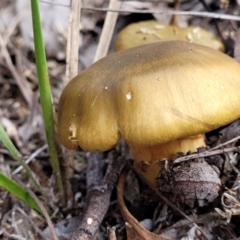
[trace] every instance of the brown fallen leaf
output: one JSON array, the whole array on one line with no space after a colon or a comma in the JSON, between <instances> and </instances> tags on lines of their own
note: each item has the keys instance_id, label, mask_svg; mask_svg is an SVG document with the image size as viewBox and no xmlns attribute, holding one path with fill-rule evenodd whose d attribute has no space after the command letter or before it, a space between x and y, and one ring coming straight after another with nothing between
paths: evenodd
<instances>
[{"instance_id":1,"label":"brown fallen leaf","mask_svg":"<svg viewBox=\"0 0 240 240\"><path fill-rule=\"evenodd\" d=\"M126 171L123 171L120 177L117 190L118 200L120 210L125 222L127 234L127 239L130 240L168 240L167 238L161 237L161 236L148 231L134 218L128 210L124 202L123 195L124 187L126 179L127 173Z\"/></svg>"}]
</instances>

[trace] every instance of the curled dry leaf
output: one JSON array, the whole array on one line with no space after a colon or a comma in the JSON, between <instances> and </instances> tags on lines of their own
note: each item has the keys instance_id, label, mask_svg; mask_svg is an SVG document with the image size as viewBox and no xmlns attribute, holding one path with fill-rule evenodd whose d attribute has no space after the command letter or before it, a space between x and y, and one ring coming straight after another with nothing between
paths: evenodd
<instances>
[{"instance_id":1,"label":"curled dry leaf","mask_svg":"<svg viewBox=\"0 0 240 240\"><path fill-rule=\"evenodd\" d=\"M161 237L161 236L148 231L134 218L128 210L124 202L123 195L124 187L126 179L127 173L128 172L124 171L123 172L120 177L117 190L118 200L120 210L125 222L127 234L127 239L130 240L168 240L167 238Z\"/></svg>"},{"instance_id":2,"label":"curled dry leaf","mask_svg":"<svg viewBox=\"0 0 240 240\"><path fill-rule=\"evenodd\" d=\"M201 207L206 205L210 202L214 201L218 196L221 185L221 181L219 177L218 169L208 164L203 158L200 158L180 163L182 164L173 165L168 169L162 169L159 174L158 181L158 187L160 191L167 192L171 192L175 195L179 197L176 198L180 200L184 203L193 208L196 203Z\"/></svg>"}]
</instances>

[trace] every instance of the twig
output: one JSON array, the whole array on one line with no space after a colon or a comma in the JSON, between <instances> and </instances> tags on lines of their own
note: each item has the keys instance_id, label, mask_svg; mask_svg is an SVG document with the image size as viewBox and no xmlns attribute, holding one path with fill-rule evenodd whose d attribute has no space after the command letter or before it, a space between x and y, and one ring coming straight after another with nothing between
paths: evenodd
<instances>
[{"instance_id":1,"label":"twig","mask_svg":"<svg viewBox=\"0 0 240 240\"><path fill-rule=\"evenodd\" d=\"M74 156L75 152L74 150L70 150L65 148L57 142L57 146L59 158L59 161L61 169L62 175L64 192L66 197L66 205L67 207L71 207L73 203L73 194L70 180L73 178L74 172Z\"/></svg>"},{"instance_id":2,"label":"twig","mask_svg":"<svg viewBox=\"0 0 240 240\"><path fill-rule=\"evenodd\" d=\"M152 188L161 199L166 203L173 209L178 212L183 216L196 227L199 229L204 236L205 238L209 240L209 239L204 231L195 223L193 223L191 219L182 211L166 198L161 192L156 189L154 189ZM149 183L148 185L151 187Z\"/></svg>"},{"instance_id":3,"label":"twig","mask_svg":"<svg viewBox=\"0 0 240 240\"><path fill-rule=\"evenodd\" d=\"M114 12L108 11L105 19L104 24L102 31L97 49L95 56L94 61L95 62L100 59L107 55L107 54L112 36L117 19L118 15L118 11ZM109 7L109 9L120 9L121 5L121 4L122 3L117 0L110 0Z\"/></svg>"},{"instance_id":4,"label":"twig","mask_svg":"<svg viewBox=\"0 0 240 240\"><path fill-rule=\"evenodd\" d=\"M4 39L4 43L7 45L9 41L9 39L12 34L22 18L27 11L27 9L26 9L22 11L15 16L11 21L9 25L8 25L3 38Z\"/></svg>"},{"instance_id":5,"label":"twig","mask_svg":"<svg viewBox=\"0 0 240 240\"><path fill-rule=\"evenodd\" d=\"M235 137L230 140L216 146L210 149L208 150L210 151L214 151L212 150L218 149L224 146L237 141L240 139L240 135L236 137Z\"/></svg>"},{"instance_id":6,"label":"twig","mask_svg":"<svg viewBox=\"0 0 240 240\"><path fill-rule=\"evenodd\" d=\"M31 154L27 160L26 159L25 164L29 164L36 156L46 149L47 149L47 144L44 145ZM20 172L23 168L23 166L20 166L12 172L12 176L15 175Z\"/></svg>"},{"instance_id":7,"label":"twig","mask_svg":"<svg viewBox=\"0 0 240 240\"><path fill-rule=\"evenodd\" d=\"M76 231L72 236L71 240L92 240L102 221L108 209L110 202L110 197L113 189L118 179L120 173L125 163L123 159L115 154L110 161L105 177L101 184L102 185L92 187L88 193L83 215L82 219Z\"/></svg>"},{"instance_id":8,"label":"twig","mask_svg":"<svg viewBox=\"0 0 240 240\"><path fill-rule=\"evenodd\" d=\"M64 4L53 2L46 1L42 0L39 0L39 2L48 4L53 5L64 7L70 8L68 7L71 7L67 4Z\"/></svg>"},{"instance_id":9,"label":"twig","mask_svg":"<svg viewBox=\"0 0 240 240\"><path fill-rule=\"evenodd\" d=\"M216 20L217 19L213 19L213 22L217 31L218 35L219 35L222 42L223 42L224 44L225 40L223 37L222 32L221 32L218 24ZM199 1L208 12L210 13L211 11L207 4L205 0L199 0Z\"/></svg>"},{"instance_id":10,"label":"twig","mask_svg":"<svg viewBox=\"0 0 240 240\"><path fill-rule=\"evenodd\" d=\"M169 227L166 228L161 230L158 234L162 234L163 233L172 230L170 229L181 228L186 226L190 226L188 225L196 223L201 223L208 220L208 218L212 218L212 221L216 221L216 218L220 217L218 213L210 212L210 213L203 215L205 216L200 216L199 218L189 221L185 221L183 222L181 221L174 224Z\"/></svg>"},{"instance_id":11,"label":"twig","mask_svg":"<svg viewBox=\"0 0 240 240\"><path fill-rule=\"evenodd\" d=\"M226 149L213 150L215 151L208 150L204 152L195 154L188 155L186 156L180 157L174 160L174 163L178 163L182 162L196 158L198 158L210 156L226 153L232 152L235 151L239 152L240 150L240 146L236 146L238 147L224 148Z\"/></svg>"},{"instance_id":12,"label":"twig","mask_svg":"<svg viewBox=\"0 0 240 240\"><path fill-rule=\"evenodd\" d=\"M11 58L8 51L7 50L6 45L0 33L0 43L2 55L4 57L9 69L15 80L18 86L22 93L24 98L29 106L31 107L32 104L33 94L32 90L29 83L22 78L22 76L20 76L12 62Z\"/></svg>"},{"instance_id":13,"label":"twig","mask_svg":"<svg viewBox=\"0 0 240 240\"><path fill-rule=\"evenodd\" d=\"M204 152L193 154L181 157L178 158L174 160L174 163L178 163L189 160L196 158L211 156L220 154L227 153L235 151L240 151L240 146L228 148L223 149L219 149L226 145L230 144L230 143L238 141L240 138L240 136L236 136L238 137L233 138L230 140L216 146ZM218 149L220 150L215 150Z\"/></svg>"},{"instance_id":14,"label":"twig","mask_svg":"<svg viewBox=\"0 0 240 240\"><path fill-rule=\"evenodd\" d=\"M182 11L166 10L162 11L162 10L123 10L116 9L102 8L96 8L84 7L83 5L82 10L87 11L106 11L110 12L127 13L136 13L143 14L147 13L154 14L159 14L178 15L188 15L192 16L205 17L217 19L226 20L240 21L240 16L238 16L227 14L212 13L206 12L188 11Z\"/></svg>"}]
</instances>

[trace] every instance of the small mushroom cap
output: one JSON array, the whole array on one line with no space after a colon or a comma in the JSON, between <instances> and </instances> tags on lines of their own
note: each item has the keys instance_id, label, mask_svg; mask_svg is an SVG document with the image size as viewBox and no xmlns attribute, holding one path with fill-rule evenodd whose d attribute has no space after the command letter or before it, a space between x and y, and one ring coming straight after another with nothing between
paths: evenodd
<instances>
[{"instance_id":1,"label":"small mushroom cap","mask_svg":"<svg viewBox=\"0 0 240 240\"><path fill-rule=\"evenodd\" d=\"M212 49L192 43L177 41L155 43L129 49L111 54L97 62L70 81L64 90L60 98L58 120L58 130L60 142L67 148L75 148L79 145L83 149L89 151L104 151L110 149L116 145L121 136L131 145L140 146L151 146L194 135L207 132L229 123L240 117L240 67L239 63L222 53Z\"/></svg>"},{"instance_id":2,"label":"small mushroom cap","mask_svg":"<svg viewBox=\"0 0 240 240\"><path fill-rule=\"evenodd\" d=\"M224 52L224 46L222 42L214 34L199 27L191 26L183 28L181 27L170 25L165 25L159 22L152 20L148 21L144 21L130 24L121 30L117 36L115 44L115 51L125 50L126 49L146 44L158 42L163 41L171 41L175 40L186 41L195 43L209 47Z\"/></svg>"}]
</instances>

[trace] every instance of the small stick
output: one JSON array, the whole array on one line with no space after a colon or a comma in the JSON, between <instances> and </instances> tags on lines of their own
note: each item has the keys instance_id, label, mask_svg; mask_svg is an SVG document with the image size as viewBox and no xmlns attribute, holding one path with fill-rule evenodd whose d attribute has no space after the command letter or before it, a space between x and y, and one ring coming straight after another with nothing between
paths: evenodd
<instances>
[{"instance_id":1,"label":"small stick","mask_svg":"<svg viewBox=\"0 0 240 240\"><path fill-rule=\"evenodd\" d=\"M214 13L205 12L193 11L183 11L167 10L161 11L163 10L121 10L117 9L101 8L96 8L84 7L83 5L82 10L89 11L103 11L123 13L135 13L144 14L148 13L153 14L158 14L177 15L185 15L201 17L205 17L217 19L227 20L240 21L240 16L232 15L228 14Z\"/></svg>"},{"instance_id":2,"label":"small stick","mask_svg":"<svg viewBox=\"0 0 240 240\"><path fill-rule=\"evenodd\" d=\"M94 62L106 56L109 48L110 43L113 33L115 25L117 20L118 14L118 12L107 12L102 31L99 42L96 54L95 55ZM117 0L110 0L109 7L109 9L115 9L119 10L121 6L121 2Z\"/></svg>"},{"instance_id":3,"label":"small stick","mask_svg":"<svg viewBox=\"0 0 240 240\"><path fill-rule=\"evenodd\" d=\"M1 54L5 60L11 73L15 80L25 100L30 107L32 106L33 92L30 85L17 70L13 63L9 53L6 47L6 43L4 43L4 40L0 33L0 40Z\"/></svg>"},{"instance_id":4,"label":"small stick","mask_svg":"<svg viewBox=\"0 0 240 240\"><path fill-rule=\"evenodd\" d=\"M232 139L220 144L219 144L216 146L208 150L211 151L212 151L216 149L222 148L222 147L231 143L237 142L240 138L240 134L239 136L232 138Z\"/></svg>"},{"instance_id":5,"label":"small stick","mask_svg":"<svg viewBox=\"0 0 240 240\"><path fill-rule=\"evenodd\" d=\"M206 151L201 153L193 154L181 157L178 158L174 160L174 163L178 163L183 162L188 160L197 158L211 156L225 153L234 152L232 151L240 152L240 146L236 146L238 147L224 148L226 149L212 150L214 151L208 150Z\"/></svg>"},{"instance_id":6,"label":"small stick","mask_svg":"<svg viewBox=\"0 0 240 240\"><path fill-rule=\"evenodd\" d=\"M77 229L70 240L92 240L102 221L109 207L110 201L110 197L113 189L119 177L121 171L125 164L125 161L121 157L117 156L116 151L113 157L112 157L108 166L107 171L105 177L102 182L100 186L93 186L89 191L87 195L86 206L85 206L82 219ZM100 161L102 159L97 159Z\"/></svg>"}]
</instances>

